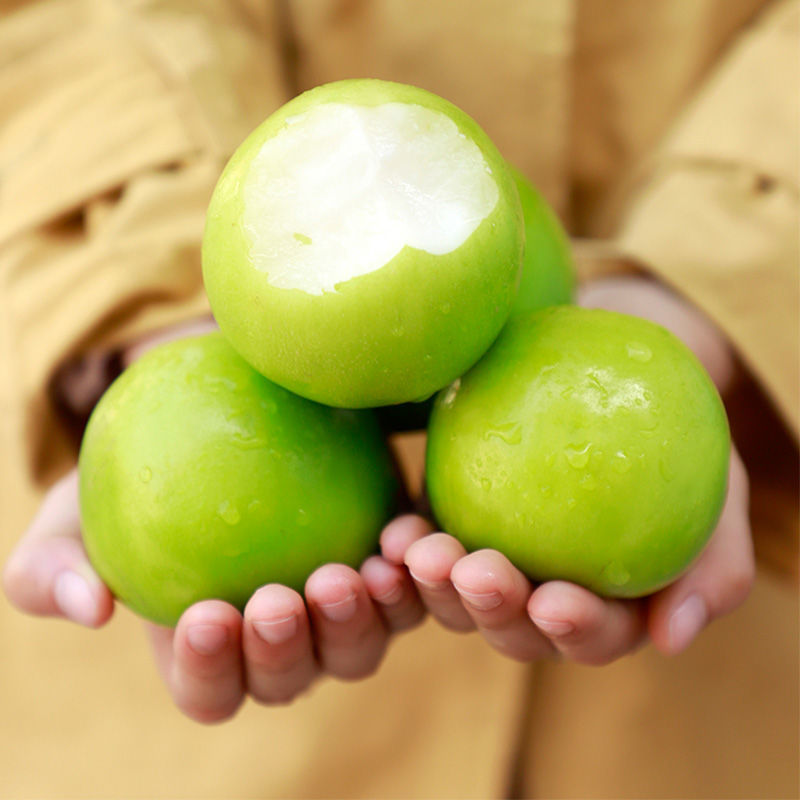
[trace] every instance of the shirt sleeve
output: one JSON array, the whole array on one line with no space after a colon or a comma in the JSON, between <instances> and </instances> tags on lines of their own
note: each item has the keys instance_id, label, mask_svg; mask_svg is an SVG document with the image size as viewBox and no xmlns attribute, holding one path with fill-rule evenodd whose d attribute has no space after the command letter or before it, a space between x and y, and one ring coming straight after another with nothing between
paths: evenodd
<instances>
[{"instance_id":1,"label":"shirt sleeve","mask_svg":"<svg viewBox=\"0 0 800 800\"><path fill-rule=\"evenodd\" d=\"M28 469L38 483L46 482L60 454L57 415L47 391L58 365L93 348L109 349L154 329L208 312L200 271L200 247L207 203L225 161L244 137L288 96L283 64L282 23L273 4L258 4L250 0L200 0L193 2L88 3L77 0L53 0L28 4L0 19L0 405L4 411L2 454L18 454L13 464L0 464L4 473Z\"/></svg>"},{"instance_id":2,"label":"shirt sleeve","mask_svg":"<svg viewBox=\"0 0 800 800\"><path fill-rule=\"evenodd\" d=\"M800 322L800 251L798 247L800 134L798 38L800 2L785 0L775 4L734 44L677 122L664 144L640 173L613 246L701 308L726 334L744 367L744 377L726 400L733 436L749 470L750 502L756 552L761 562L796 581L798 568L798 429L800 421Z\"/></svg>"},{"instance_id":3,"label":"shirt sleeve","mask_svg":"<svg viewBox=\"0 0 800 800\"><path fill-rule=\"evenodd\" d=\"M800 341L798 333L799 282L798 211L800 152L798 48L800 4L795 0L775 4L728 52L645 170L616 237L619 248L697 304L722 328L796 440L800 423Z\"/></svg>"}]
</instances>

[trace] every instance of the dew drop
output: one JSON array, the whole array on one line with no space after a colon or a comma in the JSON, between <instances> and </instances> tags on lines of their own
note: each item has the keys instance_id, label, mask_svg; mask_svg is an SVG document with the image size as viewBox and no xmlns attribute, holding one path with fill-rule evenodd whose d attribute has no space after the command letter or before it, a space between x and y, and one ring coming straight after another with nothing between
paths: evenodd
<instances>
[{"instance_id":1,"label":"dew drop","mask_svg":"<svg viewBox=\"0 0 800 800\"><path fill-rule=\"evenodd\" d=\"M597 483L595 477L591 474L586 474L581 480L579 486L584 490L591 491L597 488Z\"/></svg>"},{"instance_id":2,"label":"dew drop","mask_svg":"<svg viewBox=\"0 0 800 800\"><path fill-rule=\"evenodd\" d=\"M671 482L675 477L675 471L667 460L663 458L659 460L659 471L663 479L667 482Z\"/></svg>"},{"instance_id":3,"label":"dew drop","mask_svg":"<svg viewBox=\"0 0 800 800\"><path fill-rule=\"evenodd\" d=\"M149 483L152 478L152 472L149 467L145 466L140 470L139 474L139 478L141 482L145 483Z\"/></svg>"},{"instance_id":4,"label":"dew drop","mask_svg":"<svg viewBox=\"0 0 800 800\"><path fill-rule=\"evenodd\" d=\"M522 439L522 433L520 424L515 422L511 422L498 425L486 431L483 437L486 440L493 438L499 439L509 445L515 445L520 443Z\"/></svg>"},{"instance_id":5,"label":"dew drop","mask_svg":"<svg viewBox=\"0 0 800 800\"><path fill-rule=\"evenodd\" d=\"M627 455L624 451L617 451L614 455L612 461L612 467L617 473L623 474L629 471L631 467L631 462Z\"/></svg>"},{"instance_id":6,"label":"dew drop","mask_svg":"<svg viewBox=\"0 0 800 800\"><path fill-rule=\"evenodd\" d=\"M304 527L308 525L310 521L307 512L303 509L299 509L298 511L296 520L298 525Z\"/></svg>"},{"instance_id":7,"label":"dew drop","mask_svg":"<svg viewBox=\"0 0 800 800\"><path fill-rule=\"evenodd\" d=\"M225 500L219 505L217 513L227 525L236 525L240 520L240 515L238 510L235 505L228 500Z\"/></svg>"},{"instance_id":8,"label":"dew drop","mask_svg":"<svg viewBox=\"0 0 800 800\"><path fill-rule=\"evenodd\" d=\"M450 385L446 392L442 402L445 407L449 407L452 406L461 387L461 380L459 377Z\"/></svg>"},{"instance_id":9,"label":"dew drop","mask_svg":"<svg viewBox=\"0 0 800 800\"><path fill-rule=\"evenodd\" d=\"M485 477L480 479L480 484L481 488L485 491L490 491L492 487L492 481Z\"/></svg>"},{"instance_id":10,"label":"dew drop","mask_svg":"<svg viewBox=\"0 0 800 800\"><path fill-rule=\"evenodd\" d=\"M262 505L260 499L253 499L248 505L247 509L249 513L254 513L260 509Z\"/></svg>"},{"instance_id":11,"label":"dew drop","mask_svg":"<svg viewBox=\"0 0 800 800\"><path fill-rule=\"evenodd\" d=\"M568 463L574 468L579 469L583 468L588 464L590 453L591 443L578 446L568 446L564 452Z\"/></svg>"},{"instance_id":12,"label":"dew drop","mask_svg":"<svg viewBox=\"0 0 800 800\"><path fill-rule=\"evenodd\" d=\"M617 561L612 561L604 567L602 574L613 586L624 586L630 579L630 574L623 564Z\"/></svg>"},{"instance_id":13,"label":"dew drop","mask_svg":"<svg viewBox=\"0 0 800 800\"><path fill-rule=\"evenodd\" d=\"M636 342L629 342L626 346L627 355L631 359L641 363L648 363L652 358L652 352L649 347L642 343Z\"/></svg>"}]
</instances>

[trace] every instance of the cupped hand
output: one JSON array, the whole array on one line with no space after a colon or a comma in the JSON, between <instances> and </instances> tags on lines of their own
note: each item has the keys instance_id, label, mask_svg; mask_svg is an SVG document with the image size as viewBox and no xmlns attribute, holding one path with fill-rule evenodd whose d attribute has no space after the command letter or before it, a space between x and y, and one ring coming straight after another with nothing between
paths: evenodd
<instances>
[{"instance_id":1,"label":"cupped hand","mask_svg":"<svg viewBox=\"0 0 800 800\"><path fill-rule=\"evenodd\" d=\"M579 586L561 580L534 585L504 556L495 550L482 550L468 554L457 540L444 532L425 536L421 522L412 527L407 517L395 521L385 529L382 539L383 559L396 565L406 564L427 611L447 628L458 631L478 630L488 644L504 655L525 662L555 654L583 664L604 665L630 653L650 639L664 654L678 654L714 619L733 610L747 597L754 579L755 565L748 515L748 479L737 452L733 451L730 465L728 494L720 520L704 551L690 568L670 586L651 596L636 600L606 600Z\"/></svg>"},{"instance_id":2,"label":"cupped hand","mask_svg":"<svg viewBox=\"0 0 800 800\"><path fill-rule=\"evenodd\" d=\"M220 600L201 601L185 611L174 630L146 622L160 674L179 709L202 723L220 721L232 716L247 695L264 704L287 704L324 675L346 680L365 678L377 669L391 635L418 624L425 612L406 569L375 555L364 563L360 572L341 564L320 566L308 579L303 595L283 585L269 584L257 589L242 612ZM100 627L112 617L114 598L90 564L81 539L77 471L73 471L51 488L34 520L9 559L3 573L3 587L10 601L22 610L37 615L62 617L89 627ZM415 539L430 531L430 526L420 518L407 517L403 526L408 536Z\"/></svg>"}]
</instances>

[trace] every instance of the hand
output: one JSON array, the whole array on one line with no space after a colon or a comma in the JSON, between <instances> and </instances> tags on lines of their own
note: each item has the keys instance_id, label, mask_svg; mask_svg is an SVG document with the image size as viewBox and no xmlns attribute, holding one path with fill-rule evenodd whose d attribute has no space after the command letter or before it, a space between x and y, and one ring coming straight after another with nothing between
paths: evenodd
<instances>
[{"instance_id":1,"label":"hand","mask_svg":"<svg viewBox=\"0 0 800 800\"><path fill-rule=\"evenodd\" d=\"M190 717L206 723L230 718L247 695L264 704L288 703L324 674L350 681L368 676L379 666L391 634L413 627L423 618L424 610L406 570L375 555L364 563L360 573L344 565L328 564L313 572L305 587L305 597L284 586L273 584L257 589L242 613L224 601L210 600L195 604L183 614L174 630L149 623L145 624L154 649L157 666L176 704ZM114 606L113 596L90 565L80 535L77 471L73 471L50 490L33 522L8 561L3 574L3 587L11 602L26 613L62 617L90 627L99 627L110 619ZM431 528L419 518L404 518L403 528L412 538L421 538Z\"/></svg>"},{"instance_id":2,"label":"hand","mask_svg":"<svg viewBox=\"0 0 800 800\"><path fill-rule=\"evenodd\" d=\"M360 573L342 565L325 565L308 578L304 596L282 585L265 585L254 594L242 614L232 606L216 599L195 604L183 614L174 630L147 623L159 671L176 703L188 716L207 723L231 717L247 694L266 704L289 702L324 674L344 679L364 678L377 668L391 634L415 626L425 613L406 570L375 557L365 562ZM11 602L25 612L66 618L89 627L100 627L110 619L115 604L111 593L90 565L81 537L77 471L73 470L48 492L34 520L12 554L3 572L3 586ZM209 318L158 332L121 353L125 367L153 346L183 336L207 332L216 326ZM99 395L104 387L92 384L86 391L85 370L64 371L63 387L68 399ZM411 530L429 530L426 522L411 522ZM94 371L90 377L102 380L102 371Z\"/></svg>"},{"instance_id":3,"label":"hand","mask_svg":"<svg viewBox=\"0 0 800 800\"><path fill-rule=\"evenodd\" d=\"M603 599L583 588L560 580L534 586L504 555L489 549L468 554L456 539L442 532L426 536L420 522L413 531L405 517L386 527L382 539L383 558L392 563L407 565L426 610L447 628L458 631L477 630L495 650L509 657L526 662L557 654L583 664L602 665L628 654L650 639L664 654L675 654L686 648L708 622L735 609L747 596L754 580L755 567L747 511L747 478L739 457L734 451L730 467L728 495L721 518L705 550L691 568L669 587L649 597L632 601Z\"/></svg>"},{"instance_id":4,"label":"hand","mask_svg":"<svg viewBox=\"0 0 800 800\"><path fill-rule=\"evenodd\" d=\"M560 580L535 586L500 553L486 549L468 555L456 539L443 533L412 541L402 538L391 525L384 534L384 556L395 563L406 563L428 612L448 628L461 631L477 629L492 647L515 660L528 661L555 654L586 664L606 664L634 650L650 638L664 654L682 652L711 620L733 610L747 597L754 579L755 567L748 513L748 479L736 449L732 451L727 499L717 527L703 553L683 576L660 592L637 601L605 600L578 586ZM735 370L734 358L723 335L699 311L657 283L640 278L613 278L590 283L581 289L580 304L642 316L663 325L682 339L695 353L722 394L732 382Z\"/></svg>"}]
</instances>

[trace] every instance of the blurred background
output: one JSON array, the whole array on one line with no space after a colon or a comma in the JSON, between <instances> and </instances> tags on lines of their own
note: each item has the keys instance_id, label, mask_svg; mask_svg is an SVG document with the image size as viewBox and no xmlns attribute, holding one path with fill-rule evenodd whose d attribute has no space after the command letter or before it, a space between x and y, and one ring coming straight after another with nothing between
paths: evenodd
<instances>
[{"instance_id":1,"label":"blurred background","mask_svg":"<svg viewBox=\"0 0 800 800\"><path fill-rule=\"evenodd\" d=\"M561 664L519 665L496 656L475 636L456 636L428 624L396 641L379 675L357 684L322 683L291 707L266 709L248 703L231 723L205 728L179 715L159 680L140 623L122 606L102 631L22 615L0 597L0 796L9 798L496 797L798 797L797 430L798 2L759 0L529 0L0 0L0 558L4 563L48 486L73 465L87 413L119 366L124 349L149 333L209 313L198 266L205 207L222 167L239 142L274 109L304 89L344 77L379 77L423 86L453 101L478 121L508 160L538 185L575 239L580 278L636 273L660 278L699 306L730 336L743 374L727 404L733 430L752 477L752 513L760 572L752 596L741 609L712 626L687 653L669 660L649 648L603 669ZM419 490L425 437L412 433L395 441L415 490Z\"/></svg>"}]
</instances>

